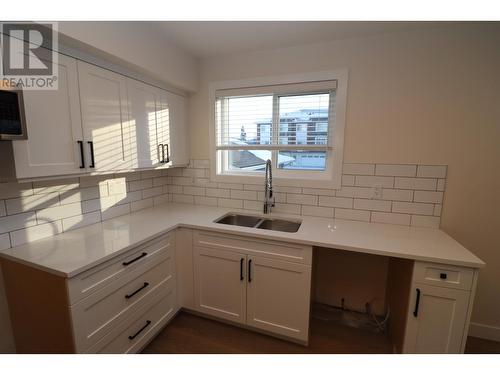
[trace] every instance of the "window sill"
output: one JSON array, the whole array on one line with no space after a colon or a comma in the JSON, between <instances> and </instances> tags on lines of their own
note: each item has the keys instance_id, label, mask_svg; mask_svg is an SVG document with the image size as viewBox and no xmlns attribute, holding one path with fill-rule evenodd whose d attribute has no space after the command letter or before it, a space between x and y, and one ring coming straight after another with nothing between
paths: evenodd
<instances>
[{"instance_id":1,"label":"window sill","mask_svg":"<svg viewBox=\"0 0 500 375\"><path fill-rule=\"evenodd\" d=\"M300 187L330 189L340 189L341 183L332 179L316 179L294 178L273 177L273 186ZM260 176L237 175L231 174L215 174L211 176L212 181L223 183L251 184L256 185L264 184L264 173Z\"/></svg>"}]
</instances>

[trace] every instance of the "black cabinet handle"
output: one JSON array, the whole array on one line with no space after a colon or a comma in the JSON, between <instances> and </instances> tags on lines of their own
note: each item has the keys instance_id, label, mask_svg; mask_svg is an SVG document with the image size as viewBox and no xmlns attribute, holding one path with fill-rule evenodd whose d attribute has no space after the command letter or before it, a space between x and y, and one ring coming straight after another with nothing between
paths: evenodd
<instances>
[{"instance_id":1,"label":"black cabinet handle","mask_svg":"<svg viewBox=\"0 0 500 375\"><path fill-rule=\"evenodd\" d=\"M130 340L133 340L145 329L151 324L151 321L149 320L147 320L145 325L133 335L128 336L129 341Z\"/></svg>"},{"instance_id":2,"label":"black cabinet handle","mask_svg":"<svg viewBox=\"0 0 500 375\"><path fill-rule=\"evenodd\" d=\"M414 317L417 317L418 315L419 305L420 299L420 295L421 293L419 288L417 288L416 291L417 292L416 297L416 301L415 308L413 313Z\"/></svg>"},{"instance_id":3,"label":"black cabinet handle","mask_svg":"<svg viewBox=\"0 0 500 375\"><path fill-rule=\"evenodd\" d=\"M447 278L447 274L445 273L440 273L440 279L446 280Z\"/></svg>"},{"instance_id":4,"label":"black cabinet handle","mask_svg":"<svg viewBox=\"0 0 500 375\"><path fill-rule=\"evenodd\" d=\"M80 168L85 168L85 160L84 156L83 141L77 141L78 145L79 145L80 151L81 161Z\"/></svg>"},{"instance_id":5,"label":"black cabinet handle","mask_svg":"<svg viewBox=\"0 0 500 375\"><path fill-rule=\"evenodd\" d=\"M88 141L87 143L89 144L91 157L91 164L88 166L91 168L95 168L95 163L94 152L93 141Z\"/></svg>"},{"instance_id":6,"label":"black cabinet handle","mask_svg":"<svg viewBox=\"0 0 500 375\"><path fill-rule=\"evenodd\" d=\"M163 151L166 146L166 161L165 158L165 151L164 153L163 162L166 163L170 162L169 153L169 146L169 145L167 144L163 145Z\"/></svg>"},{"instance_id":7,"label":"black cabinet handle","mask_svg":"<svg viewBox=\"0 0 500 375\"><path fill-rule=\"evenodd\" d=\"M164 163L164 153L163 144L159 144L158 147L158 155L159 163Z\"/></svg>"},{"instance_id":8,"label":"black cabinet handle","mask_svg":"<svg viewBox=\"0 0 500 375\"><path fill-rule=\"evenodd\" d=\"M244 262L244 258L241 258L240 261L240 281L244 280L243 271Z\"/></svg>"},{"instance_id":9,"label":"black cabinet handle","mask_svg":"<svg viewBox=\"0 0 500 375\"><path fill-rule=\"evenodd\" d=\"M149 286L149 284L148 282L144 282L143 286L142 286L132 293L130 294L125 295L126 300L131 298L142 290Z\"/></svg>"},{"instance_id":10,"label":"black cabinet handle","mask_svg":"<svg viewBox=\"0 0 500 375\"><path fill-rule=\"evenodd\" d=\"M131 264L148 255L148 253L147 252L143 252L142 254L133 259L129 261L123 262L122 264L123 266L127 266Z\"/></svg>"},{"instance_id":11,"label":"black cabinet handle","mask_svg":"<svg viewBox=\"0 0 500 375\"><path fill-rule=\"evenodd\" d=\"M248 281L249 283L252 281L251 272L251 268L252 262L251 258L248 262Z\"/></svg>"}]
</instances>

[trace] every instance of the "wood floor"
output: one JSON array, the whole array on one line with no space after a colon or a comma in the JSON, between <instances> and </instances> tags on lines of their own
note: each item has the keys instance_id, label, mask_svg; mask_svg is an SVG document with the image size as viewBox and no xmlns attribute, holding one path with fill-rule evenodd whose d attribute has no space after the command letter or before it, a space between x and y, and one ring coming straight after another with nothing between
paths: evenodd
<instances>
[{"instance_id":1,"label":"wood floor","mask_svg":"<svg viewBox=\"0 0 500 375\"><path fill-rule=\"evenodd\" d=\"M310 334L310 342L308 347L303 346L222 323L193 315L182 311L142 352L149 354L347 354L376 353L392 353L392 348L388 339L382 335L340 325L335 325L315 319L311 319ZM467 353L500 353L500 343L476 338L469 337L466 350Z\"/></svg>"}]
</instances>

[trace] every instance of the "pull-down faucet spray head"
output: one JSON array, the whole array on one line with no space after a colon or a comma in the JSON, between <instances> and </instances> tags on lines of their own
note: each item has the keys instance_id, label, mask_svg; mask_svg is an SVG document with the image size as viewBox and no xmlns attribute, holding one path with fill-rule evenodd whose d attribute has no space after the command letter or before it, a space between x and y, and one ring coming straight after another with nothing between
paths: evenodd
<instances>
[{"instance_id":1,"label":"pull-down faucet spray head","mask_svg":"<svg viewBox=\"0 0 500 375\"><path fill-rule=\"evenodd\" d=\"M275 206L275 200L273 196L272 179L272 164L270 159L269 158L266 162L265 173L265 185L264 204L264 208L263 210L264 214L270 213L271 212L271 208Z\"/></svg>"}]
</instances>

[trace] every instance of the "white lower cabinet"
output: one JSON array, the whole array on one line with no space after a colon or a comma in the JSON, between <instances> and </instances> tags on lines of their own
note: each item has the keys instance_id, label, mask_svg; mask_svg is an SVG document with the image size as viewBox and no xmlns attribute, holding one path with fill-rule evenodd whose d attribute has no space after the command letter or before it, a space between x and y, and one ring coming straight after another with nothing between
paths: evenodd
<instances>
[{"instance_id":1,"label":"white lower cabinet","mask_svg":"<svg viewBox=\"0 0 500 375\"><path fill-rule=\"evenodd\" d=\"M195 236L195 246L193 250L194 262L194 308L199 312L296 340L302 342L307 342L308 338L311 278L311 265L283 260L279 257L287 258L285 243L239 238L199 232ZM312 248L302 247L303 253L312 252ZM197 246L197 242L211 245L212 247ZM269 257L253 255L259 252L266 253ZM304 259L311 259L308 255Z\"/></svg>"},{"instance_id":2,"label":"white lower cabinet","mask_svg":"<svg viewBox=\"0 0 500 375\"><path fill-rule=\"evenodd\" d=\"M247 310L247 324L250 326L299 340L307 341L309 321L311 273L311 267L307 265L294 263L261 257L248 257Z\"/></svg>"},{"instance_id":3,"label":"white lower cabinet","mask_svg":"<svg viewBox=\"0 0 500 375\"><path fill-rule=\"evenodd\" d=\"M295 243L200 230L181 228L159 236L92 267L69 279L7 259L2 258L2 267L14 334L18 353L134 353L139 351L162 329L181 307L301 343L308 343L312 263L312 247ZM388 300L391 308L390 334L397 353L463 353L465 345L477 279L477 270L465 267L408 260L391 264L390 291Z\"/></svg>"},{"instance_id":4,"label":"white lower cabinet","mask_svg":"<svg viewBox=\"0 0 500 375\"><path fill-rule=\"evenodd\" d=\"M17 353L131 353L140 351L178 311L175 251L175 231L160 236L114 257L70 278L59 276L11 261L2 260L10 308L16 313L11 315ZM20 283L19 278L27 281Z\"/></svg>"},{"instance_id":5,"label":"white lower cabinet","mask_svg":"<svg viewBox=\"0 0 500 375\"><path fill-rule=\"evenodd\" d=\"M415 284L409 299L415 304L411 305L406 328L406 337L404 349L404 353L461 353L463 334L465 328L469 303L470 292L451 288L438 287L422 284Z\"/></svg>"},{"instance_id":6,"label":"white lower cabinet","mask_svg":"<svg viewBox=\"0 0 500 375\"><path fill-rule=\"evenodd\" d=\"M127 270L113 281L70 307L75 345L77 353L86 352L93 352L122 353L129 352L138 347L138 342L142 342L147 333L156 333L164 321L173 316L177 310L176 290L175 235L172 233L151 241L146 245L140 247L140 255L136 255L120 260L120 266ZM102 277L106 277L106 273L102 274L100 267L96 267L95 272L90 271L87 276L97 273ZM156 251L160 251L153 259L149 260L148 256ZM153 306L159 306L154 312ZM161 306L167 306L162 311Z\"/></svg>"},{"instance_id":7,"label":"white lower cabinet","mask_svg":"<svg viewBox=\"0 0 500 375\"><path fill-rule=\"evenodd\" d=\"M246 282L243 276L243 269L246 264L246 255L236 252L226 251L207 248L194 247L194 289L196 305L200 312L201 312L238 323L245 323L246 319Z\"/></svg>"},{"instance_id":8,"label":"white lower cabinet","mask_svg":"<svg viewBox=\"0 0 500 375\"><path fill-rule=\"evenodd\" d=\"M141 350L174 315L176 311L176 301L175 288L166 288L162 290L149 301L143 303L137 313L131 316L119 326L86 352L89 353L101 353L105 354L128 353L135 353Z\"/></svg>"},{"instance_id":9,"label":"white lower cabinet","mask_svg":"<svg viewBox=\"0 0 500 375\"><path fill-rule=\"evenodd\" d=\"M413 273L409 294L409 300L402 353L430 353L451 354L463 353L468 331L470 318L477 279L477 271L470 268L423 262L414 262Z\"/></svg>"}]
</instances>

